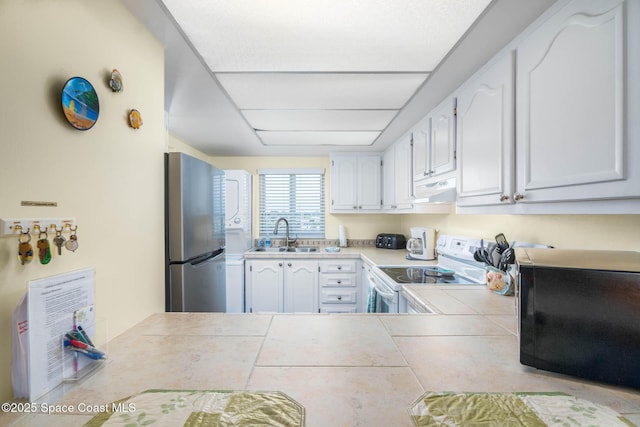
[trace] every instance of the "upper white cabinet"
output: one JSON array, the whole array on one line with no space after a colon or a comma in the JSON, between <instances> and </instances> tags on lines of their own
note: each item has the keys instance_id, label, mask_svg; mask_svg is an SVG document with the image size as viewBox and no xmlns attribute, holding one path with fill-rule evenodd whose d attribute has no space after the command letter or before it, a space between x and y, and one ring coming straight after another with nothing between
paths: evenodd
<instances>
[{"instance_id":1,"label":"upper white cabinet","mask_svg":"<svg viewBox=\"0 0 640 427\"><path fill-rule=\"evenodd\" d=\"M380 154L348 154L331 155L330 194L331 199L330 212L335 213L359 213L365 211L380 211L382 207L381 186L382 161Z\"/></svg>"},{"instance_id":2,"label":"upper white cabinet","mask_svg":"<svg viewBox=\"0 0 640 427\"><path fill-rule=\"evenodd\" d=\"M619 0L579 1L569 2L520 42L517 48L516 108L517 114L517 187L513 197L516 202L550 202L640 197L639 151L637 138L638 104L637 76L639 72L637 42L631 38L626 26L638 26L637 11L628 14L629 21L625 22L625 7L637 9L636 1L625 3Z\"/></svg>"},{"instance_id":3,"label":"upper white cabinet","mask_svg":"<svg viewBox=\"0 0 640 427\"><path fill-rule=\"evenodd\" d=\"M428 116L413 128L413 157L414 183L421 183L439 179L456 170L456 143L455 139L456 107L456 98L448 98L431 112Z\"/></svg>"},{"instance_id":4,"label":"upper white cabinet","mask_svg":"<svg viewBox=\"0 0 640 427\"><path fill-rule=\"evenodd\" d=\"M412 137L411 133L407 133L383 153L383 207L385 211L392 212L406 211L412 209L412 184L413 180L412 167Z\"/></svg>"},{"instance_id":5,"label":"upper white cabinet","mask_svg":"<svg viewBox=\"0 0 640 427\"><path fill-rule=\"evenodd\" d=\"M457 95L457 125L458 177L457 181L458 191L457 206L471 206L512 203L514 190L514 92L513 83L514 65L512 52L508 52L474 77L461 88Z\"/></svg>"}]
</instances>

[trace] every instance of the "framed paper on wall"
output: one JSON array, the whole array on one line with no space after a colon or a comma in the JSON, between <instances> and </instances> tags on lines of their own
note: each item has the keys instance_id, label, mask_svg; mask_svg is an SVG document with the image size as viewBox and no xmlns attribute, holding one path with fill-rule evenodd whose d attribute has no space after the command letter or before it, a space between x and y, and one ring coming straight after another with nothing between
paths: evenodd
<instances>
[{"instance_id":1,"label":"framed paper on wall","mask_svg":"<svg viewBox=\"0 0 640 427\"><path fill-rule=\"evenodd\" d=\"M66 118L73 127L79 130L87 130L94 126L98 118L99 112L99 102L97 94L93 86L85 79L81 77L73 77L66 82L62 91L62 107Z\"/></svg>"}]
</instances>

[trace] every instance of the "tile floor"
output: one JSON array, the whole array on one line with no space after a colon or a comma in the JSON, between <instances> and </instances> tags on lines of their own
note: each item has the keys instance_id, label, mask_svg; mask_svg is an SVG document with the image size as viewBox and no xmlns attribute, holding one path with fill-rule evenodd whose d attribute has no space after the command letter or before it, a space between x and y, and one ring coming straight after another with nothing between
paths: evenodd
<instances>
[{"instance_id":1,"label":"tile floor","mask_svg":"<svg viewBox=\"0 0 640 427\"><path fill-rule=\"evenodd\" d=\"M256 390L280 390L305 406L307 427L344 426L412 426L406 409L425 391L562 391L609 406L640 426L640 391L596 384L525 367L519 364L514 316L498 312L490 315L469 314L465 315L290 315L164 313L153 315L108 344L109 359L105 366L78 383L64 388L59 396L48 396L52 403L106 403L153 388L181 389ZM80 426L90 419L91 415L27 415L18 419L0 415L0 425L31 426Z\"/></svg>"}]
</instances>

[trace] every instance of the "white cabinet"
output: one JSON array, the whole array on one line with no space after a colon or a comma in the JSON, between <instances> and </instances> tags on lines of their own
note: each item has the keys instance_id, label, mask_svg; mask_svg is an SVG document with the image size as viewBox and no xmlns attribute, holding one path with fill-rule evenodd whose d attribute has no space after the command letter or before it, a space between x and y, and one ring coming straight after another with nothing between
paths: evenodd
<instances>
[{"instance_id":1,"label":"white cabinet","mask_svg":"<svg viewBox=\"0 0 640 427\"><path fill-rule=\"evenodd\" d=\"M456 170L456 143L455 139L456 103L456 98L448 98L413 128L413 158L414 182L440 180L444 175L448 175Z\"/></svg>"},{"instance_id":2,"label":"white cabinet","mask_svg":"<svg viewBox=\"0 0 640 427\"><path fill-rule=\"evenodd\" d=\"M318 262L314 260L302 259L281 259L259 260L246 260L246 312L283 312L290 313L297 312L318 313Z\"/></svg>"},{"instance_id":3,"label":"white cabinet","mask_svg":"<svg viewBox=\"0 0 640 427\"><path fill-rule=\"evenodd\" d=\"M246 297L245 295L246 304L245 311L254 313L267 312L283 312L284 308L284 279L283 260L246 260L245 267Z\"/></svg>"},{"instance_id":4,"label":"white cabinet","mask_svg":"<svg viewBox=\"0 0 640 427\"><path fill-rule=\"evenodd\" d=\"M286 260L284 267L285 271L284 276L284 312L289 313L318 313L318 262L313 260L296 260Z\"/></svg>"},{"instance_id":5,"label":"white cabinet","mask_svg":"<svg viewBox=\"0 0 640 427\"><path fill-rule=\"evenodd\" d=\"M569 2L524 39L517 47L516 109L517 115L517 176L515 198L517 202L551 202L636 197L640 196L639 154L637 121L638 113L638 87L636 82L639 69L637 43L630 35L637 34L637 5L619 0L581 1ZM630 12L625 18L625 5Z\"/></svg>"},{"instance_id":6,"label":"white cabinet","mask_svg":"<svg viewBox=\"0 0 640 427\"><path fill-rule=\"evenodd\" d=\"M514 124L514 94L513 81L514 65L512 52L507 52L464 85L457 94L457 130L458 174L457 183L458 191L457 206L471 206L503 204L512 203L515 183L514 174L515 157Z\"/></svg>"},{"instance_id":7,"label":"white cabinet","mask_svg":"<svg viewBox=\"0 0 640 427\"><path fill-rule=\"evenodd\" d=\"M381 156L377 154L371 154L361 155L356 154L352 155L331 155L330 195L331 199L330 212L344 213L351 212L357 213L369 211L380 211L382 206L381 199Z\"/></svg>"},{"instance_id":8,"label":"white cabinet","mask_svg":"<svg viewBox=\"0 0 640 427\"><path fill-rule=\"evenodd\" d=\"M400 139L385 151L383 157L383 210L390 212L406 211L412 209L412 184L413 180L412 167L412 133L408 133Z\"/></svg>"},{"instance_id":9,"label":"white cabinet","mask_svg":"<svg viewBox=\"0 0 640 427\"><path fill-rule=\"evenodd\" d=\"M320 313L354 313L358 312L359 292L358 270L360 261L353 259L334 259L319 261Z\"/></svg>"}]
</instances>

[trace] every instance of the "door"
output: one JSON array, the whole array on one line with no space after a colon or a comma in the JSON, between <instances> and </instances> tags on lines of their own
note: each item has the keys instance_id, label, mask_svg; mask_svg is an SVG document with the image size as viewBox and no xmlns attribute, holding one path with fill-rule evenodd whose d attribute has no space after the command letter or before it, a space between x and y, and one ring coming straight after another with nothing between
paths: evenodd
<instances>
[{"instance_id":1,"label":"door","mask_svg":"<svg viewBox=\"0 0 640 427\"><path fill-rule=\"evenodd\" d=\"M455 171L456 166L455 155L456 144L455 143L455 99L448 99L433 111L431 115L431 133L429 153L429 166L430 164L429 176L434 177L442 175L448 172Z\"/></svg>"},{"instance_id":2,"label":"door","mask_svg":"<svg viewBox=\"0 0 640 427\"><path fill-rule=\"evenodd\" d=\"M513 77L514 70L513 55L509 52L480 74L472 79L457 95L457 149L459 154L458 175L458 194L457 205L462 206L493 205L511 203L515 180L515 165Z\"/></svg>"},{"instance_id":3,"label":"door","mask_svg":"<svg viewBox=\"0 0 640 427\"><path fill-rule=\"evenodd\" d=\"M181 264L174 264L170 266L170 275L171 311L178 312L226 312L226 260L224 251L216 255Z\"/></svg>"},{"instance_id":4,"label":"door","mask_svg":"<svg viewBox=\"0 0 640 427\"><path fill-rule=\"evenodd\" d=\"M283 312L283 262L280 260L252 260L246 262L246 281L247 279L246 311L255 313L266 312Z\"/></svg>"},{"instance_id":5,"label":"door","mask_svg":"<svg viewBox=\"0 0 640 427\"><path fill-rule=\"evenodd\" d=\"M331 210L353 211L357 209L357 161L355 156L337 156L331 159Z\"/></svg>"},{"instance_id":6,"label":"door","mask_svg":"<svg viewBox=\"0 0 640 427\"><path fill-rule=\"evenodd\" d=\"M627 85L625 66L625 4L621 1L583 1L571 1L520 44L517 53L517 188L516 201L525 202L564 201L612 198L638 195L637 184L625 180L630 162L625 162L625 122L629 117L626 107Z\"/></svg>"},{"instance_id":7,"label":"door","mask_svg":"<svg viewBox=\"0 0 640 427\"><path fill-rule=\"evenodd\" d=\"M284 312L289 313L318 313L318 303L319 294L318 285L318 262L310 260L285 260L284 289Z\"/></svg>"},{"instance_id":8,"label":"door","mask_svg":"<svg viewBox=\"0 0 640 427\"><path fill-rule=\"evenodd\" d=\"M214 225L214 186L212 166L201 160L179 153L167 153L167 198L169 245L169 261L186 261L216 249L221 246L216 240ZM220 214L224 222L224 209ZM221 224L222 232L225 224Z\"/></svg>"},{"instance_id":9,"label":"door","mask_svg":"<svg viewBox=\"0 0 640 427\"><path fill-rule=\"evenodd\" d=\"M381 199L381 157L378 155L365 155L363 156L357 156L357 175L358 179L357 184L357 202L358 209L367 210L379 210L382 208Z\"/></svg>"}]
</instances>

